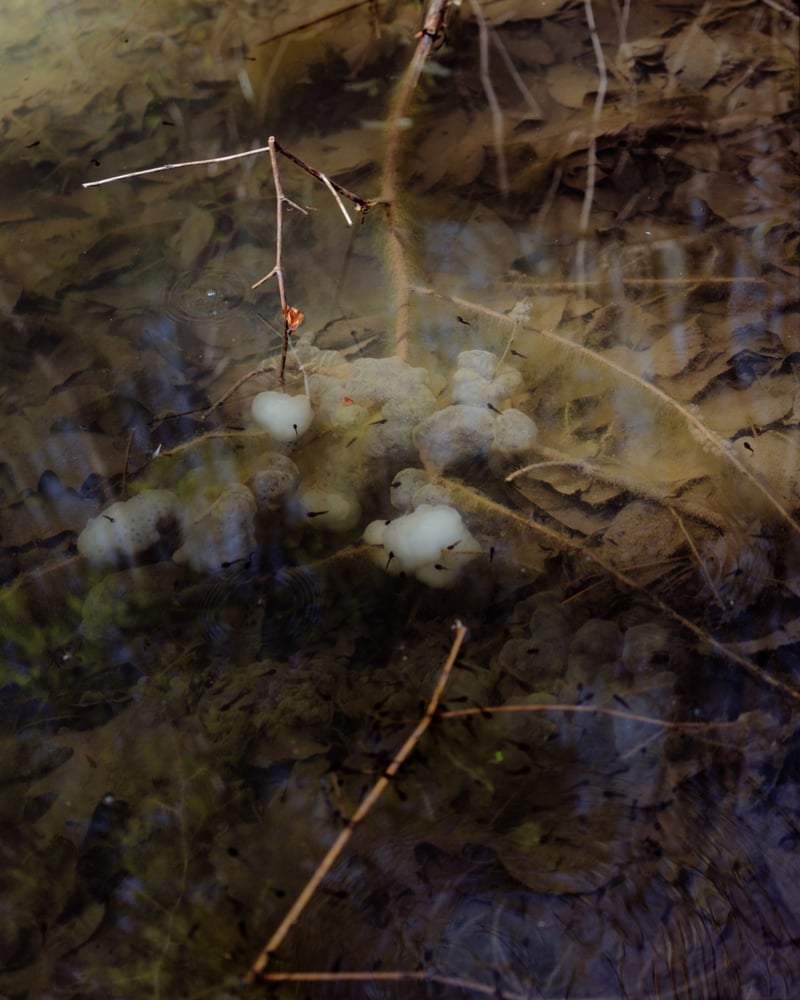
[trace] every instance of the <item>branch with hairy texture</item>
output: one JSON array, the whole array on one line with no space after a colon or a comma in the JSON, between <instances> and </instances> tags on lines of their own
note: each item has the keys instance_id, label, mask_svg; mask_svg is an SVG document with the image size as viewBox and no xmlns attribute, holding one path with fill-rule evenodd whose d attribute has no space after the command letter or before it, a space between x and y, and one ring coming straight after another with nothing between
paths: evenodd
<instances>
[{"instance_id":1,"label":"branch with hairy texture","mask_svg":"<svg viewBox=\"0 0 800 1000\"><path fill-rule=\"evenodd\" d=\"M280 946L305 909L318 888L350 840L358 824L364 820L404 763L414 750L436 716L440 702L467 633L466 625L457 620L454 625L455 635L447 658L424 714L413 731L335 840L300 894L249 970L247 978L250 982L261 979L272 955Z\"/></svg>"},{"instance_id":2,"label":"branch with hairy texture","mask_svg":"<svg viewBox=\"0 0 800 1000\"><path fill-rule=\"evenodd\" d=\"M409 351L410 317L412 289L409 272L408 253L403 237L398 205L400 185L400 172L399 165L403 135L407 127L410 107L421 72L436 42L442 36L445 14L451 0L431 0L423 26L418 35L418 43L412 59L401 80L389 110L388 120L389 124L383 169L381 201L385 204L388 223L387 246L390 272L396 287L396 310L397 314L395 331L396 351L399 357L407 361Z\"/></svg>"}]
</instances>

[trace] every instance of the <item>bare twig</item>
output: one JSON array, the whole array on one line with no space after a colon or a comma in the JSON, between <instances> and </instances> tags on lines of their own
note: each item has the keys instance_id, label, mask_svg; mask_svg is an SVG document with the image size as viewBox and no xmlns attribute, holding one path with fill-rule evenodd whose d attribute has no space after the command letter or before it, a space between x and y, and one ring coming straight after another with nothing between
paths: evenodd
<instances>
[{"instance_id":1,"label":"bare twig","mask_svg":"<svg viewBox=\"0 0 800 1000\"><path fill-rule=\"evenodd\" d=\"M94 187L122 180L140 177L166 171L187 167L217 164L231 161L251 156L262 154L269 151L269 146L265 146L239 153L199 160L172 163L130 172L82 184L83 188Z\"/></svg>"},{"instance_id":2,"label":"bare twig","mask_svg":"<svg viewBox=\"0 0 800 1000\"><path fill-rule=\"evenodd\" d=\"M303 982L326 983L351 982L393 982L412 981L433 983L448 986L478 994L496 998L501 997L505 1000L524 1000L524 995L504 990L500 991L496 984L489 985L466 979L431 972L395 970L391 971L313 972L264 973L260 978L265 981L276 982Z\"/></svg>"},{"instance_id":3,"label":"bare twig","mask_svg":"<svg viewBox=\"0 0 800 1000\"><path fill-rule=\"evenodd\" d=\"M298 897L249 970L248 981L253 981L261 977L272 955L276 951L300 916L352 836L357 826L369 813L432 723L467 632L467 627L457 620L454 626L456 634L446 661L424 714L413 731L338 836Z\"/></svg>"},{"instance_id":4,"label":"bare twig","mask_svg":"<svg viewBox=\"0 0 800 1000\"><path fill-rule=\"evenodd\" d=\"M335 197L337 193L351 201L356 206L356 210L364 214L379 203L379 200L368 200L360 197L326 176L295 154L284 147L275 137L271 137L270 142L274 142L275 149L285 157L315 178L324 183ZM337 200L349 223L349 218L338 198Z\"/></svg>"},{"instance_id":5,"label":"bare twig","mask_svg":"<svg viewBox=\"0 0 800 1000\"><path fill-rule=\"evenodd\" d=\"M772 8L791 20L797 21L800 20L800 15L796 12L774 0L761 0L764 4Z\"/></svg>"},{"instance_id":6,"label":"bare twig","mask_svg":"<svg viewBox=\"0 0 800 1000\"><path fill-rule=\"evenodd\" d=\"M721 596L714 583L709 573L706 565L699 552L693 540L689 534L679 514L674 509L669 508L673 516L676 520L693 554L703 576L720 608L725 606Z\"/></svg>"},{"instance_id":7,"label":"bare twig","mask_svg":"<svg viewBox=\"0 0 800 1000\"><path fill-rule=\"evenodd\" d=\"M270 365L269 367L260 367L247 373L243 376L221 397L206 410L201 417L201 421L205 421L212 413L222 405L244 385L250 380L258 375L265 374L273 370Z\"/></svg>"},{"instance_id":8,"label":"bare twig","mask_svg":"<svg viewBox=\"0 0 800 1000\"><path fill-rule=\"evenodd\" d=\"M742 724L736 720L728 721L707 721L685 722L662 719L633 712L596 705L562 703L564 704L543 703L539 704L516 704L497 706L478 706L465 709L447 710L439 713L439 718L443 720L481 716L520 713L539 713L603 715L653 726L658 728L689 732L696 731L706 731L710 728L731 728Z\"/></svg>"},{"instance_id":9,"label":"bare twig","mask_svg":"<svg viewBox=\"0 0 800 1000\"><path fill-rule=\"evenodd\" d=\"M281 32L276 33L264 39L257 43L259 46L268 44L277 40L282 39L310 28L329 20L336 18L343 14L373 2L373 0L355 0L355 2L349 3L330 12L316 16L309 20L293 26Z\"/></svg>"}]
</instances>

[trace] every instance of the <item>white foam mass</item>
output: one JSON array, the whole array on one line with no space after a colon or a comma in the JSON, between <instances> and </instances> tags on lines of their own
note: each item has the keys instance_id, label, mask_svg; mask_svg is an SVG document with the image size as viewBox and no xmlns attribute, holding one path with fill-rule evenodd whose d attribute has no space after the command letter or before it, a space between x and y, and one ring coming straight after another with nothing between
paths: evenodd
<instances>
[{"instance_id":1,"label":"white foam mass","mask_svg":"<svg viewBox=\"0 0 800 1000\"><path fill-rule=\"evenodd\" d=\"M163 530L177 517L177 498L170 490L146 490L128 500L114 503L96 518L91 518L77 539L78 552L96 566L112 565L122 558L130 558L149 549L161 539Z\"/></svg>"},{"instance_id":2,"label":"white foam mass","mask_svg":"<svg viewBox=\"0 0 800 1000\"><path fill-rule=\"evenodd\" d=\"M458 577L462 568L480 553L480 546L465 526L458 511L451 507L423 504L412 512L390 521L373 521L364 532L364 542L372 547L375 560L391 573L405 572L431 586L444 587L452 585Z\"/></svg>"},{"instance_id":3,"label":"white foam mass","mask_svg":"<svg viewBox=\"0 0 800 1000\"><path fill-rule=\"evenodd\" d=\"M269 432L276 441L285 442L295 441L310 428L313 418L313 411L309 400L305 395L289 396L283 393L272 391L266 391L256 395L252 400L251 409L253 418L258 425Z\"/></svg>"},{"instance_id":4,"label":"white foam mass","mask_svg":"<svg viewBox=\"0 0 800 1000\"><path fill-rule=\"evenodd\" d=\"M183 511L183 531L184 543L173 556L175 563L188 565L197 572L216 572L246 559L257 546L255 530L256 504L254 496L245 485L234 483L224 489L218 498L198 514L196 505Z\"/></svg>"}]
</instances>

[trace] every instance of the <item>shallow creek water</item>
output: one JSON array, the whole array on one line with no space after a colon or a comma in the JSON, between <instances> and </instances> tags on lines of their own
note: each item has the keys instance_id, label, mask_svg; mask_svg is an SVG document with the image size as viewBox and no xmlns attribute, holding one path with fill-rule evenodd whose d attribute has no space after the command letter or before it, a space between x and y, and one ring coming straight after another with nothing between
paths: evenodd
<instances>
[{"instance_id":1,"label":"shallow creek water","mask_svg":"<svg viewBox=\"0 0 800 1000\"><path fill-rule=\"evenodd\" d=\"M330 845L421 718L460 620L470 629L432 725L352 838L269 963L268 973L324 975L272 983L277 997L793 997L800 987L800 660L800 424L796 94L797 16L780 4L650 5L487 2L451 10L401 123L392 123L390 104L417 45L422 15L416 3L363 4L343 13L324 3L41 3L9 2L0 30L0 322L0 777L0 994L9 998L232 997L265 992L243 977ZM264 147L269 137L364 200L394 192L396 213L351 211L350 228L325 184L278 155L284 202L281 259L288 306L303 312L281 384L282 307L275 278L252 288L276 263L276 198L268 153L83 188L84 181ZM427 504L458 510L470 537L444 540L423 572L390 546L364 544L364 529ZM311 398L311 427L282 442L253 422L252 399L264 390ZM397 128L402 151L387 167Z\"/></svg>"}]
</instances>

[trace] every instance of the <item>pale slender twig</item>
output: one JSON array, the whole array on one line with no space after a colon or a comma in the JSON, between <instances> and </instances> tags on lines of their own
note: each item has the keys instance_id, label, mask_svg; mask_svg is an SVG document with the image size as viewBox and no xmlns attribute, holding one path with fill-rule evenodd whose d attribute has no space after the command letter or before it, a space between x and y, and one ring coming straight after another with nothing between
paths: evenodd
<instances>
[{"instance_id":1,"label":"pale slender twig","mask_svg":"<svg viewBox=\"0 0 800 1000\"><path fill-rule=\"evenodd\" d=\"M673 516L676 520L697 562L704 577L720 608L724 608L724 603L708 571L705 563L697 549L695 544L688 532L679 514L674 509L669 508Z\"/></svg>"},{"instance_id":2,"label":"pale slender twig","mask_svg":"<svg viewBox=\"0 0 800 1000\"><path fill-rule=\"evenodd\" d=\"M526 1000L524 995L514 992L510 992L504 989L500 990L496 984L488 985L452 976L422 971L397 971L391 971L313 972L264 973L261 977L262 981L279 982L313 982L317 983L338 982L395 982L408 981L427 982L444 985L495 998L501 997L505 1000Z\"/></svg>"},{"instance_id":3,"label":"pale slender twig","mask_svg":"<svg viewBox=\"0 0 800 1000\"><path fill-rule=\"evenodd\" d=\"M542 110L532 93L522 78L498 32L493 26L489 24L491 38L511 78L532 114L536 117L542 117Z\"/></svg>"},{"instance_id":4,"label":"pale slender twig","mask_svg":"<svg viewBox=\"0 0 800 1000\"><path fill-rule=\"evenodd\" d=\"M438 717L443 720L480 716L484 717L503 714L526 713L533 714L537 713L578 714L600 715L628 720L660 728L682 731L702 731L711 728L729 728L742 724L736 721L719 721L685 722L662 719L633 712L596 705L584 704L568 704L538 703L536 704L517 704L497 706L479 706L471 708L441 711Z\"/></svg>"},{"instance_id":5,"label":"pale slender twig","mask_svg":"<svg viewBox=\"0 0 800 1000\"><path fill-rule=\"evenodd\" d=\"M239 153L205 159L172 163L126 173L82 184L82 188L87 188L115 182L121 180L134 178L171 170L187 167L208 165L222 163L264 153L269 151L269 146L265 146Z\"/></svg>"},{"instance_id":6,"label":"pale slender twig","mask_svg":"<svg viewBox=\"0 0 800 1000\"><path fill-rule=\"evenodd\" d=\"M156 173L188 167L219 164L269 152L272 144L276 150L312 176L324 183L335 197L350 225L349 219L336 192L356 204L356 209L364 213L379 202L373 200L363 199L329 178L283 146L273 135L267 145L243 152L198 160L177 162L130 172L90 182L83 183L82 187L87 188L106 184L121 180L141 177Z\"/></svg>"},{"instance_id":7,"label":"pale slender twig","mask_svg":"<svg viewBox=\"0 0 800 1000\"><path fill-rule=\"evenodd\" d=\"M764 4L772 8L788 18L796 21L800 20L800 15L796 12L773 0L761 0Z\"/></svg>"},{"instance_id":8,"label":"pale slender twig","mask_svg":"<svg viewBox=\"0 0 800 1000\"><path fill-rule=\"evenodd\" d=\"M260 978L272 955L279 947L303 912L319 886L350 840L357 826L369 813L432 723L468 630L459 620L454 625L456 634L446 661L424 714L413 731L337 837L298 897L249 970L247 978L250 982Z\"/></svg>"},{"instance_id":9,"label":"pale slender twig","mask_svg":"<svg viewBox=\"0 0 800 1000\"><path fill-rule=\"evenodd\" d=\"M607 89L608 78L605 61L595 22L592 0L584 0L585 14L591 37L598 73L598 88L592 114L592 134L587 154L587 175L583 201L579 218L579 238L576 250L576 273L581 284L585 281L586 238L595 189L597 166L597 132Z\"/></svg>"},{"instance_id":10,"label":"pale slender twig","mask_svg":"<svg viewBox=\"0 0 800 1000\"><path fill-rule=\"evenodd\" d=\"M346 221L348 226L352 226L352 221L342 201L330 180L326 175L320 172L319 177L327 187L337 203Z\"/></svg>"},{"instance_id":11,"label":"pale slender twig","mask_svg":"<svg viewBox=\"0 0 800 1000\"><path fill-rule=\"evenodd\" d=\"M477 21L479 30L479 68L481 82L491 111L498 176L498 185L501 192L504 196L508 194L509 187L505 153L503 117L497 97L491 79L489 71L489 29L477 0L469 0Z\"/></svg>"}]
</instances>

